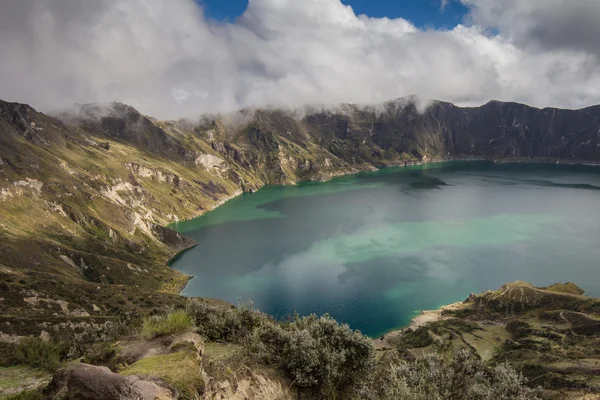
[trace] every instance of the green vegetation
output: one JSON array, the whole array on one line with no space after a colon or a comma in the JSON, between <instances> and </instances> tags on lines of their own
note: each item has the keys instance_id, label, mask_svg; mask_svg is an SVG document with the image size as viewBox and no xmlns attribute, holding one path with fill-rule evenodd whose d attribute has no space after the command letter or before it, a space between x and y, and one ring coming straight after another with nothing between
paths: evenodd
<instances>
[{"instance_id":1,"label":"green vegetation","mask_svg":"<svg viewBox=\"0 0 600 400\"><path fill-rule=\"evenodd\" d=\"M153 316L145 319L142 326L141 335L147 340L160 336L181 334L191 330L193 322L191 318L185 310L179 310L164 316Z\"/></svg>"},{"instance_id":2,"label":"green vegetation","mask_svg":"<svg viewBox=\"0 0 600 400\"><path fill-rule=\"evenodd\" d=\"M121 375L138 375L144 377L161 379L170 384L178 390L182 399L195 399L197 395L202 393L204 382L198 362L193 354L186 352L179 352L172 354L155 356L145 358L120 371Z\"/></svg>"},{"instance_id":3,"label":"green vegetation","mask_svg":"<svg viewBox=\"0 0 600 400\"><path fill-rule=\"evenodd\" d=\"M457 351L453 346L429 346L440 340L459 340L483 331L476 322L454 318L441 320L408 332L399 338L397 350L388 350L377 360L372 340L327 316L294 316L285 322L277 322L265 314L254 309L251 303L233 307L197 299L188 299L186 310L170 311L145 319L139 335L131 335L117 345L113 342L100 342L87 347L83 361L96 365L105 365L125 376L138 376L144 379L160 379L176 389L184 399L193 399L208 390L215 390L203 377L204 372L219 382L229 381L228 385L234 385L247 374L263 373L278 381L305 400L431 400L539 400L539 390L528 387L527 380L497 357L492 363L486 363L478 356L474 345ZM49 355L49 360L62 359L55 345L32 339L19 344L21 362L41 367L39 361ZM537 332L530 324L513 323L507 328L522 335L530 335ZM430 347L422 356L401 358L403 350ZM190 331L196 331L209 341L200 353L202 340ZM23 399L36 399L37 392L23 394ZM505 354L515 350L507 348Z\"/></svg>"},{"instance_id":4,"label":"green vegetation","mask_svg":"<svg viewBox=\"0 0 600 400\"><path fill-rule=\"evenodd\" d=\"M195 319L199 331L210 340L224 340L242 344L245 353L249 360L265 365L277 365L289 374L295 386L307 393L324 395L336 392L343 393L352 393L367 382L375 362L374 349L370 339L327 316L318 317L314 315L303 317L296 316L292 321L280 324L274 321L263 313L253 309L252 304L246 304L239 307L226 309L212 306L193 298L188 304L187 310Z\"/></svg>"},{"instance_id":5,"label":"green vegetation","mask_svg":"<svg viewBox=\"0 0 600 400\"><path fill-rule=\"evenodd\" d=\"M10 393L18 390L24 387L29 388L40 386L42 386L50 381L52 375L45 371L39 370L26 366L12 366L14 367L0 368L0 400L2 397L2 393Z\"/></svg>"},{"instance_id":6,"label":"green vegetation","mask_svg":"<svg viewBox=\"0 0 600 400\"><path fill-rule=\"evenodd\" d=\"M419 327L413 330L407 330L404 335L403 334L396 348L401 352L409 349L418 348L423 348L434 344L434 340L431 335L429 327Z\"/></svg>"},{"instance_id":7,"label":"green vegetation","mask_svg":"<svg viewBox=\"0 0 600 400\"><path fill-rule=\"evenodd\" d=\"M99 343L94 343L85 353L83 359L84 362L89 364L106 366L113 370L117 367L118 356L120 349L118 345L112 343L104 342Z\"/></svg>"},{"instance_id":8,"label":"green vegetation","mask_svg":"<svg viewBox=\"0 0 600 400\"><path fill-rule=\"evenodd\" d=\"M224 307L212 305L201 299L190 299L187 304L186 308L187 312L193 319L198 329L199 333L211 341L226 341L238 343L246 343L258 327L268 323L274 323L270 317L263 313L254 309L252 303L242 304L237 308L233 307Z\"/></svg>"},{"instance_id":9,"label":"green vegetation","mask_svg":"<svg viewBox=\"0 0 600 400\"><path fill-rule=\"evenodd\" d=\"M398 351L402 352L409 349L422 348L435 344L434 336L439 337L445 335L451 338L466 333L470 333L481 328L474 322L453 318L451 319L438 321L413 329L409 329L402 335L397 344Z\"/></svg>"},{"instance_id":10,"label":"green vegetation","mask_svg":"<svg viewBox=\"0 0 600 400\"><path fill-rule=\"evenodd\" d=\"M541 400L541 390L526 387L526 380L507 365L503 364L491 367L485 364L468 349L463 348L454 353L450 360L437 354L432 353L408 363L394 358L383 364L377 372L372 390L366 393L364 398L370 400L501 400Z\"/></svg>"},{"instance_id":11,"label":"green vegetation","mask_svg":"<svg viewBox=\"0 0 600 400\"><path fill-rule=\"evenodd\" d=\"M60 346L50 342L45 342L38 338L25 338L20 341L16 351L16 359L18 363L30 366L34 368L41 369L51 372L56 371L60 366L65 353L65 346Z\"/></svg>"},{"instance_id":12,"label":"green vegetation","mask_svg":"<svg viewBox=\"0 0 600 400\"><path fill-rule=\"evenodd\" d=\"M368 382L375 362L375 356L372 341L344 324L340 324L327 315L320 317L312 315L307 317L298 317L291 322L283 325L266 325L257 331L251 348L258 357L281 364L298 386L323 394L342 393L353 393Z\"/></svg>"},{"instance_id":13,"label":"green vegetation","mask_svg":"<svg viewBox=\"0 0 600 400\"><path fill-rule=\"evenodd\" d=\"M3 397L1 395L0 398L2 400L41 400L45 399L45 395L42 391L36 390L26 390L16 394Z\"/></svg>"},{"instance_id":14,"label":"green vegetation","mask_svg":"<svg viewBox=\"0 0 600 400\"><path fill-rule=\"evenodd\" d=\"M38 377L29 367L49 373L67 362L80 360L117 369L121 349L114 344L139 327L140 315L159 315L162 307L181 308L187 300L176 294L187 278L166 266L166 260L194 243L160 226L201 214L241 191L253 191L267 184L293 184L301 180L325 180L336 174L427 160L423 157L469 154L490 138L504 137L497 129L482 130L479 122L507 114L501 107L462 110L438 112L418 113L416 109L391 102L381 116L349 106L344 112L316 112L301 120L279 111L249 111L239 126L224 120L207 120L193 127L187 122L156 123L124 105L114 105L99 113L85 108L79 117L60 122L25 106L0 102L1 197L0 220L0 326L9 337L29 337L16 344L0 344L0 365L18 365L1 384L7 386ZM190 300L186 310L144 319L140 335L154 344L165 340L165 335L178 335L195 329L210 342L205 358L215 357L234 382L239 371L283 371L286 385L306 399L391 400L536 399L536 391L526 387L526 380L501 362L509 362L530 379L529 384L544 385L545 390L599 390L597 370L600 302L583 297L573 284L555 285L541 291L521 282L478 297L463 311L454 312L455 319L408 332L394 350L386 350L377 363L371 340L326 316L296 317L282 324L247 305L232 309L200 300ZM206 388L199 360L185 347L159 349L171 353L137 359L121 369L121 374L147 376L169 382L190 399ZM427 354L412 361L399 360L398 350L429 347L439 340L450 343L441 355ZM445 135L423 134L439 131L442 115L464 131L453 149L446 148ZM498 350L486 365L473 354L484 339ZM539 118L562 119L530 109L518 117L521 127ZM560 149L564 141L564 129L551 129L547 149ZM477 325L457 319L467 318L492 324L499 335L481 335ZM583 159L588 148L572 139L573 158ZM10 399L35 400L43 398L42 392L26 391ZM220 168L201 162L201 155L223 160ZM49 343L38 338L43 332L52 332ZM501 140L495 149L515 149ZM470 344L469 350L454 351L462 342ZM524 322L504 328L511 319ZM505 154L491 151L489 156L502 158ZM588 131L576 135L587 140Z\"/></svg>"}]
</instances>

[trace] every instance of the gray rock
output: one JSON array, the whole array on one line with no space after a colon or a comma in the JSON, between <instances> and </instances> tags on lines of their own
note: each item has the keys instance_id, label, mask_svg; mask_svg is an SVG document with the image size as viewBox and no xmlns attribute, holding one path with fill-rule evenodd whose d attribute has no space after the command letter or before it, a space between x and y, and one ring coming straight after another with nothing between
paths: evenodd
<instances>
[{"instance_id":1,"label":"gray rock","mask_svg":"<svg viewBox=\"0 0 600 400\"><path fill-rule=\"evenodd\" d=\"M163 382L145 380L136 376L125 377L112 372L108 368L89 365L81 363L69 366L56 372L50 386L55 397L66 398L73 400L135 400L176 399L178 395Z\"/></svg>"}]
</instances>

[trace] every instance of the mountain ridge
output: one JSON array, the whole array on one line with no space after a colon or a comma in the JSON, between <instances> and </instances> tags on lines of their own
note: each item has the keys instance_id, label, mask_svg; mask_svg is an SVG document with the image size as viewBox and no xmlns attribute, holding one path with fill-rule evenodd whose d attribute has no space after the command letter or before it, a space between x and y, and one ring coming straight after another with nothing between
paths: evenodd
<instances>
[{"instance_id":1,"label":"mountain ridge","mask_svg":"<svg viewBox=\"0 0 600 400\"><path fill-rule=\"evenodd\" d=\"M82 105L73 112L50 117L25 104L0 102L0 298L0 360L10 360L18 342L30 337L59 338L80 327L95 332L77 340L99 340L117 321L158 313L166 307L184 307L185 299L177 294L190 278L168 267L167 261L194 242L165 227L175 221L193 218L244 192L253 192L266 185L283 185L312 180L323 181L339 175L382 168L457 159L483 159L497 162L512 161L600 164L600 105L580 110L538 109L514 103L493 102L477 108L463 108L437 101L422 112L414 102L393 101L368 109L349 105L340 110L319 110L301 115L275 109L245 110L231 116L204 117L198 121L157 121L120 102L108 106ZM205 299L210 304L223 305L217 300Z\"/></svg>"},{"instance_id":2,"label":"mountain ridge","mask_svg":"<svg viewBox=\"0 0 600 400\"><path fill-rule=\"evenodd\" d=\"M353 105L342 105L342 109L322 109L299 116L280 109L243 110L230 116L204 116L197 122L155 120L122 103L80 105L72 112L50 117L23 104L0 101L0 199L4 207L13 208L1 226L17 239L27 233L72 247L74 240L86 254L92 248L103 256L125 260L126 270L118 276L103 269L106 283L136 282L126 267L133 259L128 253L134 250L140 264L162 263L188 244L184 239L161 228L176 220L193 218L241 193L254 191L267 184L293 184L306 180L326 180L338 175L391 166L400 166L446 159L485 159L495 161L518 161L596 163L600 161L600 105L579 110L539 109L516 103L490 102L480 107L461 108L446 102L433 102L421 113L413 98L399 99L369 108ZM57 234L47 227L39 226L21 207L27 204L45 216L39 219L58 226ZM100 281L103 274L84 269L91 281ZM172 237L171 248L159 239L161 235ZM151 260L142 252L144 248L156 251ZM52 254L55 263L65 263L60 254ZM175 273L162 268L162 279ZM29 199L24 203L18 203L24 194Z\"/></svg>"},{"instance_id":3,"label":"mountain ridge","mask_svg":"<svg viewBox=\"0 0 600 400\"><path fill-rule=\"evenodd\" d=\"M446 159L473 159L592 163L600 161L600 106L577 110L537 109L514 103L491 102L479 108L461 108L445 102L435 102L422 112L410 99L400 99L368 109L346 104L344 111L320 110L298 117L283 110L271 109L243 110L232 117L204 117L197 122L155 120L122 103L107 105L81 105L71 113L64 113L55 118L38 112L26 104L0 102L0 197L6 218L0 226L2 233L19 242L33 235L42 247L31 252L50 262L61 274L74 268L63 257L79 259L75 264L98 265L83 269L85 281L105 284L138 282L136 267L161 264L190 243L160 227L178 220L193 218L241 193L254 191L267 184L293 184L306 180L326 180L338 175L391 166L400 166ZM152 290L158 289L162 280L175 279L174 288L180 287L185 278L168 269L158 267L160 278L150 280ZM76 254L91 252L100 257L121 260L121 267L106 270L100 261ZM23 257L8 249L0 264L12 264ZM161 236L172 238L170 245L160 241ZM50 253L47 247L62 248Z\"/></svg>"}]
</instances>

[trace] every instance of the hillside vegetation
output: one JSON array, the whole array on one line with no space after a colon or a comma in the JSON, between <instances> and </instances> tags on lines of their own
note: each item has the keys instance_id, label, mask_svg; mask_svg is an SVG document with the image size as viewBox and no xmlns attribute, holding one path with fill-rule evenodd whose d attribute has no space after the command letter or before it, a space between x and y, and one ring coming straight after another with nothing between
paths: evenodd
<instances>
[{"instance_id":1,"label":"hillside vegetation","mask_svg":"<svg viewBox=\"0 0 600 400\"><path fill-rule=\"evenodd\" d=\"M421 113L412 99L401 99L372 107L345 105L328 109L308 107L302 110L258 109L188 121L157 121L124 104L83 105L61 115L47 116L26 105L0 101L0 364L7 367L16 363L40 370L54 370L53 360L71 360L83 356L91 343L111 343L129 333L143 316L163 314L165 307L184 308L187 300L177 294L189 278L168 267L167 260L195 243L164 226L176 221L195 217L242 193L254 191L267 184L293 184L305 180L326 180L338 175L394 165L404 165L447 159L474 159L597 163L600 159L600 106L581 110L536 109L520 104L492 102L478 108L462 108L436 101ZM301 361L277 360L297 384L315 382L294 366ZM272 331L273 340L287 340L287 346L314 345L306 336L290 340L286 332ZM584 309L555 315L558 322L588 318ZM319 391L334 391L347 384L333 380L330 387L319 387ZM48 365L33 361L36 354L47 354ZM341 378L348 374L332 369L321 373ZM553 288L572 296L569 285ZM229 328L220 326L217 334L228 336ZM216 300L205 300L216 307L228 307ZM314 356L324 357L317 348L322 344L317 340ZM507 349L505 354L520 354L518 349ZM596 342L585 343L593 349Z\"/></svg>"}]
</instances>

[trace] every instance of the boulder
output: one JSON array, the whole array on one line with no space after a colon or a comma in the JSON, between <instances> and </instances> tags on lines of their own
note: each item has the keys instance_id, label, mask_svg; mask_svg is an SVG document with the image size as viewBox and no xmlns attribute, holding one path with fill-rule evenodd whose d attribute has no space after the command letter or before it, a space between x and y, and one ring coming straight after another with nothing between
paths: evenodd
<instances>
[{"instance_id":1,"label":"boulder","mask_svg":"<svg viewBox=\"0 0 600 400\"><path fill-rule=\"evenodd\" d=\"M72 365L56 372L52 380L50 387L54 393L62 398L67 398L71 400L153 400L158 399L165 400L178 398L176 393L165 384L159 381L144 380L137 376L131 376L125 377L112 372L108 368L89 365L83 363Z\"/></svg>"},{"instance_id":2,"label":"boulder","mask_svg":"<svg viewBox=\"0 0 600 400\"><path fill-rule=\"evenodd\" d=\"M132 340L119 342L120 353L119 356L119 361L127 365L131 365L140 360L149 357L160 355L170 354L186 350L193 352L198 360L201 357L204 349L204 343L202 337L194 333L186 333L186 334L175 336L164 336L155 338L151 340Z\"/></svg>"}]
</instances>

